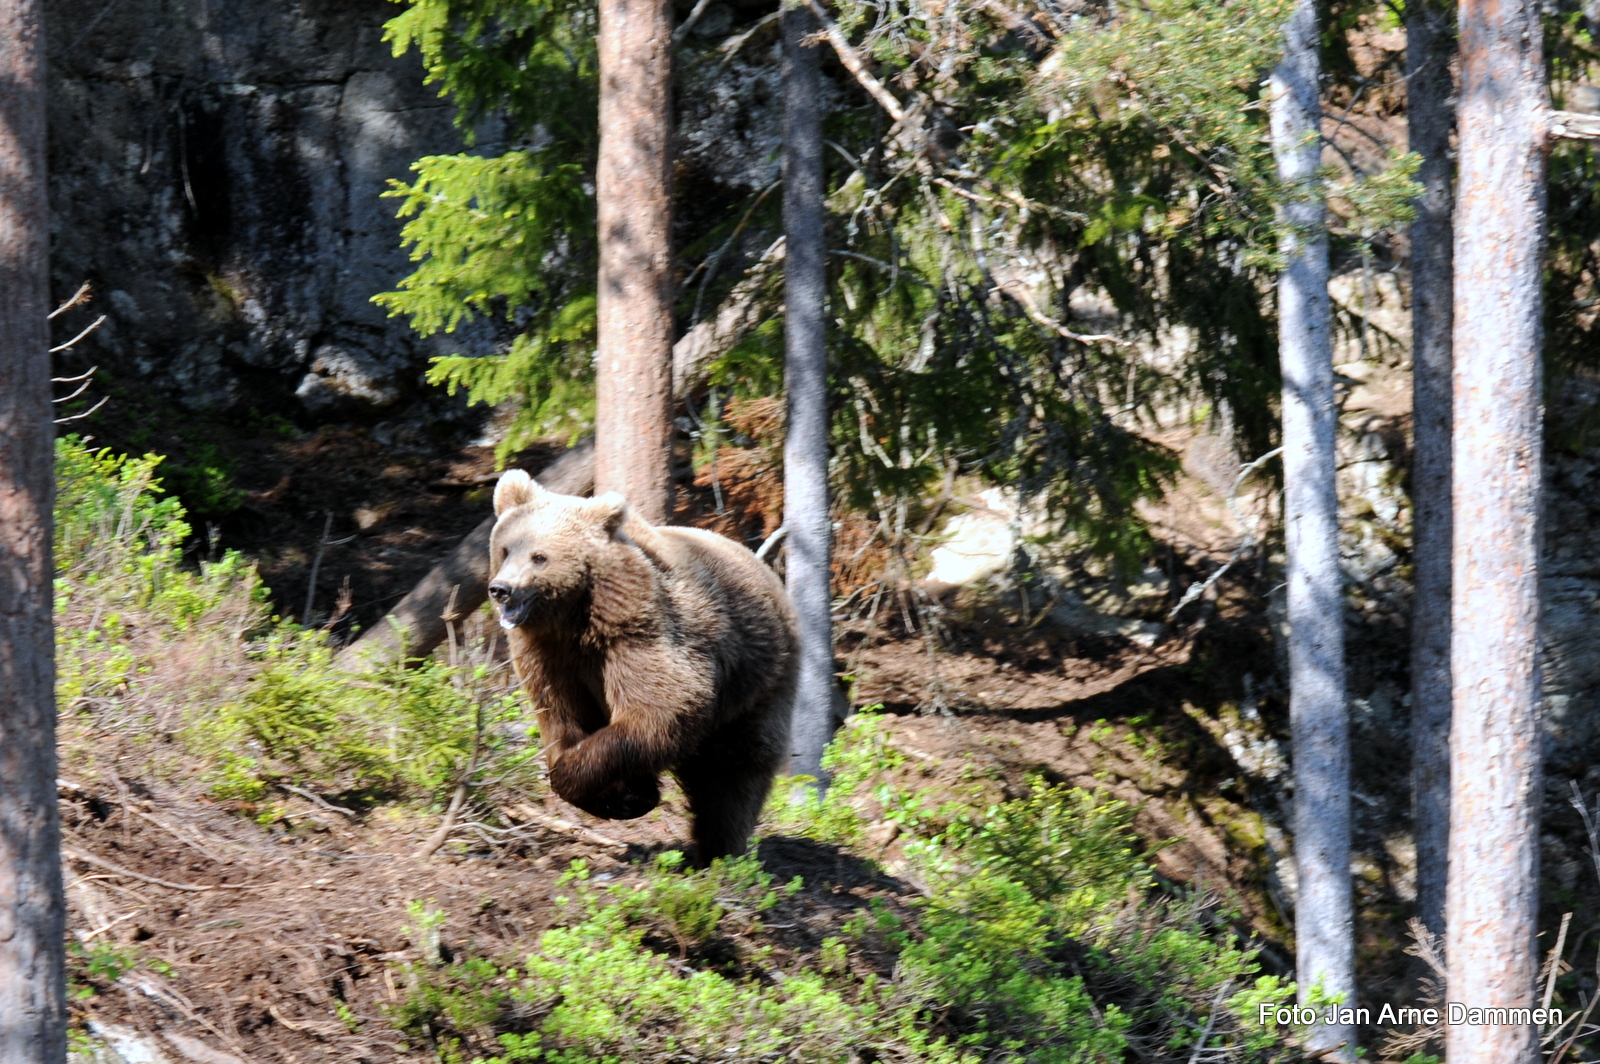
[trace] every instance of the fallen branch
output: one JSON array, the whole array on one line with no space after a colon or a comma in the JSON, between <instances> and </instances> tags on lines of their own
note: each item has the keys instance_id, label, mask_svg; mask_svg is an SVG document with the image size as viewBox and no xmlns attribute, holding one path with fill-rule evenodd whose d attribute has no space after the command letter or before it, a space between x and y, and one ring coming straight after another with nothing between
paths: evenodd
<instances>
[{"instance_id":1,"label":"fallen branch","mask_svg":"<svg viewBox=\"0 0 1600 1064\"><path fill-rule=\"evenodd\" d=\"M626 850L629 844L556 816L544 812L527 803L520 803L508 807L508 811L517 818L610 849Z\"/></svg>"},{"instance_id":2,"label":"fallen branch","mask_svg":"<svg viewBox=\"0 0 1600 1064\"><path fill-rule=\"evenodd\" d=\"M150 876L129 870L91 854L63 844L61 848L63 854L71 858L100 868L116 875L137 880L166 888L190 892L205 892L222 889L253 889L256 884L227 884L203 885L178 883Z\"/></svg>"}]
</instances>

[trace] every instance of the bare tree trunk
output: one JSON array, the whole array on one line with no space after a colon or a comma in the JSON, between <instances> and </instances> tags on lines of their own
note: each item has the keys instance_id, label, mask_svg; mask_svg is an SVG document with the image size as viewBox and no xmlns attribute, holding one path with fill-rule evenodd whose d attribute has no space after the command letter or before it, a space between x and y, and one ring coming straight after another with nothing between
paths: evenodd
<instances>
[{"instance_id":1,"label":"bare tree trunk","mask_svg":"<svg viewBox=\"0 0 1600 1064\"><path fill-rule=\"evenodd\" d=\"M1282 209L1284 269L1278 286L1282 401L1292 742L1295 786L1294 825L1298 889L1294 913L1300 1002L1308 1004L1314 991L1355 1005L1355 984L1350 867L1349 746L1342 630L1344 607L1339 561L1335 450L1337 415L1333 383L1325 203L1317 172L1321 157L1318 37L1314 0L1296 0L1286 28L1286 53L1272 77L1271 130L1279 174L1291 197ZM1328 1051L1346 1042L1342 1057L1354 1060L1355 1027L1333 1023L1312 1028L1309 1048Z\"/></svg>"},{"instance_id":2,"label":"bare tree trunk","mask_svg":"<svg viewBox=\"0 0 1600 1064\"><path fill-rule=\"evenodd\" d=\"M666 0L601 0L599 7L600 120L601 138L596 178L599 240L596 448L596 490L621 492L648 521L662 524L669 516L669 470L672 330L673 326L670 230L670 85L672 30L671 9Z\"/></svg>"},{"instance_id":3,"label":"bare tree trunk","mask_svg":"<svg viewBox=\"0 0 1600 1064\"><path fill-rule=\"evenodd\" d=\"M1541 399L1541 269L1546 210L1544 151L1548 118L1539 8L1532 0L1465 0L1460 6L1459 180L1455 246L1454 533L1451 664L1454 712L1450 741L1452 786L1446 921L1448 999L1483 1007L1530 1008L1538 1005L1536 936L1541 776L1540 683L1538 667L1542 420ZM1541 1059L1536 1025L1470 1026L1448 1025L1445 1045L1451 1064L1530 1064Z\"/></svg>"},{"instance_id":4,"label":"bare tree trunk","mask_svg":"<svg viewBox=\"0 0 1600 1064\"><path fill-rule=\"evenodd\" d=\"M818 22L809 9L794 4L783 11L784 173L785 277L785 325L787 424L784 458L787 585L797 610L800 630L800 670L789 772L825 779L820 759L833 730L836 694L831 618L831 527L828 476L828 397L825 334L826 277L819 55L816 48L802 43L817 32Z\"/></svg>"},{"instance_id":5,"label":"bare tree trunk","mask_svg":"<svg viewBox=\"0 0 1600 1064\"><path fill-rule=\"evenodd\" d=\"M0 0L0 283L0 1060L10 1064L57 1064L65 1059L64 907L57 812L52 587L53 434L48 333L48 225L45 165L45 98L42 12L38 0Z\"/></svg>"},{"instance_id":6,"label":"bare tree trunk","mask_svg":"<svg viewBox=\"0 0 1600 1064\"><path fill-rule=\"evenodd\" d=\"M1436 937L1443 934L1449 819L1451 476L1452 162L1449 152L1452 125L1450 56L1454 50L1449 13L1437 2L1414 0L1405 6L1408 146L1422 157L1418 178L1423 187L1411 229L1413 408L1414 440L1412 478L1414 579L1411 659L1413 760L1413 827L1417 858L1417 916Z\"/></svg>"}]
</instances>

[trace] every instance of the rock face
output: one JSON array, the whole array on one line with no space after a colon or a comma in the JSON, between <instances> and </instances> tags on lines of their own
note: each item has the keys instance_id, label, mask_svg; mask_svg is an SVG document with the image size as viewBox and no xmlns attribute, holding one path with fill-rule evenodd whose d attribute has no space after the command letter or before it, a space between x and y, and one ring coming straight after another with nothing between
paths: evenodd
<instances>
[{"instance_id":1,"label":"rock face","mask_svg":"<svg viewBox=\"0 0 1600 1064\"><path fill-rule=\"evenodd\" d=\"M52 0L46 4L50 64L50 150L54 288L63 296L89 280L108 322L74 353L125 387L153 389L192 410L271 410L315 419L382 412L419 392L420 370L437 350L369 301L410 272L391 200L379 199L388 179L407 177L409 165L422 155L462 150L450 104L425 85L416 54L396 59L382 40L382 24L399 10L385 0Z\"/></svg>"}]
</instances>

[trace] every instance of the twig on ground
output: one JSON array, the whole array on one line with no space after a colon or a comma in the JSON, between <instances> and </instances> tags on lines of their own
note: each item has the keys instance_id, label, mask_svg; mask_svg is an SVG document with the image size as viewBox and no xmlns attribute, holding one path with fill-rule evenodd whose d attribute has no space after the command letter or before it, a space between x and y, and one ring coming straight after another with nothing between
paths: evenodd
<instances>
[{"instance_id":1,"label":"twig on ground","mask_svg":"<svg viewBox=\"0 0 1600 1064\"><path fill-rule=\"evenodd\" d=\"M138 915L143 911L143 907L139 907L93 930L82 934L78 936L78 941L84 945L94 938L120 924Z\"/></svg>"},{"instance_id":2,"label":"twig on ground","mask_svg":"<svg viewBox=\"0 0 1600 1064\"><path fill-rule=\"evenodd\" d=\"M412 857L418 859L429 857L441 847L454 827L456 818L465 802L468 788L468 778L465 774L458 784L441 822L437 829L413 852Z\"/></svg>"},{"instance_id":3,"label":"twig on ground","mask_svg":"<svg viewBox=\"0 0 1600 1064\"><path fill-rule=\"evenodd\" d=\"M359 814L347 808L334 805L315 793L297 786L281 782L280 787L303 798L324 809L341 814L353 821L359 820Z\"/></svg>"},{"instance_id":4,"label":"twig on ground","mask_svg":"<svg viewBox=\"0 0 1600 1064\"><path fill-rule=\"evenodd\" d=\"M232 860L213 853L193 840L188 838L171 825L148 813L142 811L130 805L124 804L124 810L133 814L160 828L212 862L223 864L231 864Z\"/></svg>"},{"instance_id":5,"label":"twig on ground","mask_svg":"<svg viewBox=\"0 0 1600 1064\"><path fill-rule=\"evenodd\" d=\"M629 844L540 810L528 803L519 803L506 808L516 817L588 842L611 849L626 850Z\"/></svg>"},{"instance_id":6,"label":"twig on ground","mask_svg":"<svg viewBox=\"0 0 1600 1064\"><path fill-rule=\"evenodd\" d=\"M206 892L215 890L232 889L238 890L253 889L260 884L216 884L212 885L182 884L135 872L114 864L96 856L69 846L63 845L61 849L65 856L103 869L114 874L168 888L190 892Z\"/></svg>"}]
</instances>

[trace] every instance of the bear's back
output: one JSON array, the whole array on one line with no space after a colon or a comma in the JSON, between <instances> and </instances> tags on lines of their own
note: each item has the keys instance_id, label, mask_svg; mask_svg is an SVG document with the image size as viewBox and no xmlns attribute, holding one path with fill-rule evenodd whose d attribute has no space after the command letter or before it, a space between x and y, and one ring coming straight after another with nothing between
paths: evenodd
<instances>
[{"instance_id":1,"label":"bear's back","mask_svg":"<svg viewBox=\"0 0 1600 1064\"><path fill-rule=\"evenodd\" d=\"M691 528L669 526L653 528L657 548L669 569L669 592L692 639L718 663L725 702L742 703L769 696L774 689L791 684L797 659L798 627L792 603L777 574L745 547L717 533Z\"/></svg>"}]
</instances>

